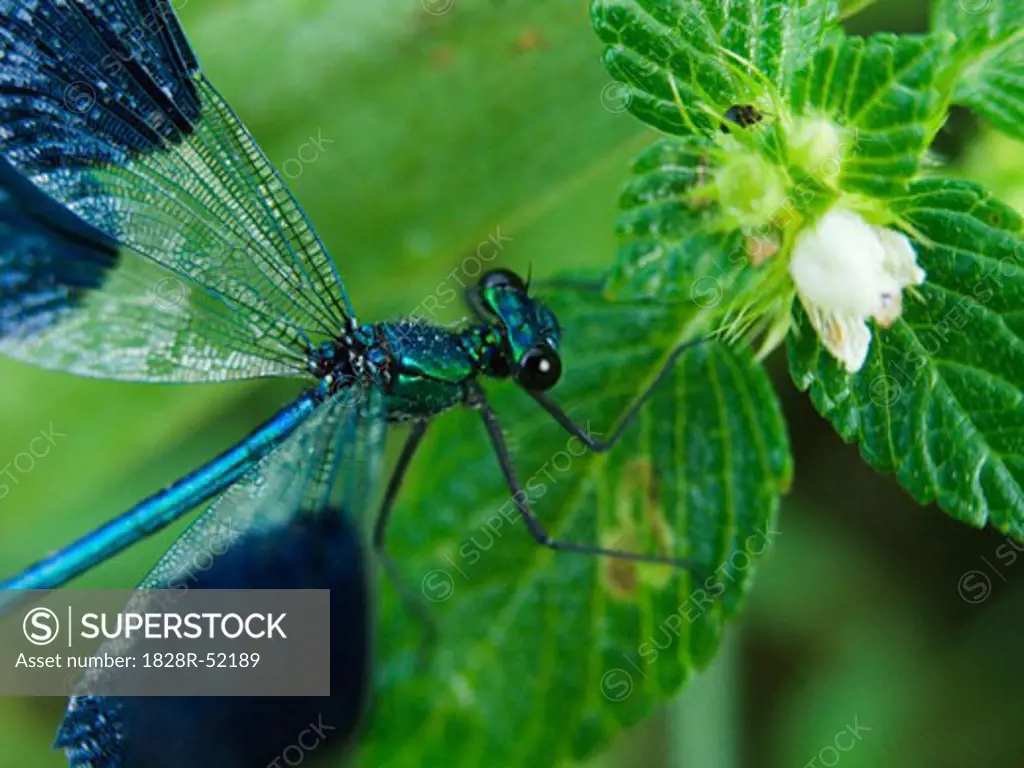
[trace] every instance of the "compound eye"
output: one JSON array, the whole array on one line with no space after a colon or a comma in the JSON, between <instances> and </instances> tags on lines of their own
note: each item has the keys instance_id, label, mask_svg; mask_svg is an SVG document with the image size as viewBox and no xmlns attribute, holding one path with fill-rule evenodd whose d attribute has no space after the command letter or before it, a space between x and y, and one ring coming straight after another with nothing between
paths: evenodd
<instances>
[{"instance_id":1,"label":"compound eye","mask_svg":"<svg viewBox=\"0 0 1024 768\"><path fill-rule=\"evenodd\" d=\"M527 351L521 358L517 378L518 383L527 390L536 391L545 391L553 387L560 378L562 367L559 355L552 348L545 346L537 346Z\"/></svg>"},{"instance_id":2,"label":"compound eye","mask_svg":"<svg viewBox=\"0 0 1024 768\"><path fill-rule=\"evenodd\" d=\"M485 291L489 289L508 288L525 292L526 286L522 279L512 271L505 269L495 269L483 275L479 283L479 287L481 291Z\"/></svg>"}]
</instances>

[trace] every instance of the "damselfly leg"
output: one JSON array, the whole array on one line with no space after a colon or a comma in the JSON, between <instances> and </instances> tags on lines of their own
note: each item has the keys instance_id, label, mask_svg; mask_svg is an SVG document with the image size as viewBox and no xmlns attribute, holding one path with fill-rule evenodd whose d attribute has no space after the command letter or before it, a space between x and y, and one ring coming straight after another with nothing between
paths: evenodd
<instances>
[{"instance_id":1,"label":"damselfly leg","mask_svg":"<svg viewBox=\"0 0 1024 768\"><path fill-rule=\"evenodd\" d=\"M373 534L373 544L375 552L388 578L395 588L405 608L423 628L423 635L421 651L421 662L428 658L436 638L436 626L432 615L420 596L414 592L403 578L396 563L387 552L386 545L387 528L390 521L394 503L411 462L429 426L429 420L418 420L413 423L398 461L390 477L377 517Z\"/></svg>"},{"instance_id":2,"label":"damselfly leg","mask_svg":"<svg viewBox=\"0 0 1024 768\"><path fill-rule=\"evenodd\" d=\"M652 382L628 410L608 440L596 440L577 424L552 400L543 391L527 391L567 432L579 439L592 450L601 453L609 451L614 447L645 405L663 382L671 373L682 356L689 350L710 340L703 338L681 344L673 350Z\"/></svg>"},{"instance_id":3,"label":"damselfly leg","mask_svg":"<svg viewBox=\"0 0 1024 768\"><path fill-rule=\"evenodd\" d=\"M557 539L552 538L532 510L516 474L507 446L500 423L481 390L477 390L475 404L478 408L513 500L530 534L538 544L553 550L639 562L661 564L678 568L699 574L702 566L690 560L640 553ZM658 384L671 369L667 368L661 371L655 381L628 413L608 442L593 441L552 402L550 412L568 430L600 453L606 451L612 447ZM668 365L672 364L681 352L674 353Z\"/></svg>"}]
</instances>

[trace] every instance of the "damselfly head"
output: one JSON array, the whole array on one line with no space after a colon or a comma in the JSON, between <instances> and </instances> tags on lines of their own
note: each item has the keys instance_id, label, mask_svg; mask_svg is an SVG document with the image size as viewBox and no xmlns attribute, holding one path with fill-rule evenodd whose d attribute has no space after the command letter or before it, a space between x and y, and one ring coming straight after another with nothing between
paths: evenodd
<instances>
[{"instance_id":1,"label":"damselfly head","mask_svg":"<svg viewBox=\"0 0 1024 768\"><path fill-rule=\"evenodd\" d=\"M534 391L544 391L554 386L560 377L562 367L559 352L560 328L556 317L546 306L529 296L529 286L520 276L506 269L498 269L484 274L475 290L474 302L481 316L495 321L499 324L505 344L509 370L513 371L517 382L525 388Z\"/></svg>"}]
</instances>

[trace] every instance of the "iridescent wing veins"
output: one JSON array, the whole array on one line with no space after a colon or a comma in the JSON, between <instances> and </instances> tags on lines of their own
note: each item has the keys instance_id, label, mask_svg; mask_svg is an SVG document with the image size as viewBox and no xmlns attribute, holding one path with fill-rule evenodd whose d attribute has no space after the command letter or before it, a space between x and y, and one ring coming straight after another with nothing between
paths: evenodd
<instances>
[{"instance_id":1,"label":"iridescent wing veins","mask_svg":"<svg viewBox=\"0 0 1024 768\"><path fill-rule=\"evenodd\" d=\"M168 0L0 0L0 199L0 350L25 361L88 375L145 380L212 380L302 372L310 341L336 334L352 313L334 264L296 201L246 129L201 72ZM35 202L18 193L18 174L44 194Z\"/></svg>"}]
</instances>

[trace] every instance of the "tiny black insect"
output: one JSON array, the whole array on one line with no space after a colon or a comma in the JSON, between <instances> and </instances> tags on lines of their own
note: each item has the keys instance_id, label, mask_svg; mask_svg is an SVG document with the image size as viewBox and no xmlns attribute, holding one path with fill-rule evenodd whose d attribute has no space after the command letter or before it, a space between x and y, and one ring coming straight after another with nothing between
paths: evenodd
<instances>
[{"instance_id":1,"label":"tiny black insect","mask_svg":"<svg viewBox=\"0 0 1024 768\"><path fill-rule=\"evenodd\" d=\"M764 116L754 105L734 105L727 110L725 114L726 120L742 128L746 128L761 122ZM721 130L726 133L730 132L730 127L726 121L721 124Z\"/></svg>"}]
</instances>

